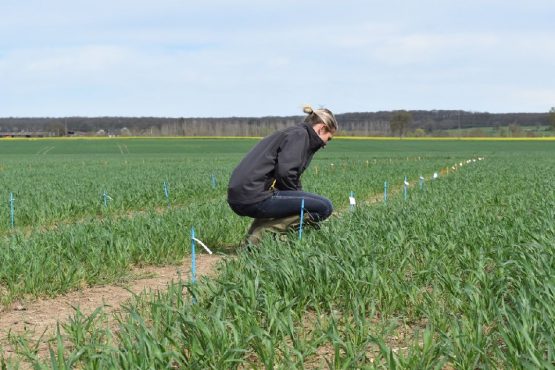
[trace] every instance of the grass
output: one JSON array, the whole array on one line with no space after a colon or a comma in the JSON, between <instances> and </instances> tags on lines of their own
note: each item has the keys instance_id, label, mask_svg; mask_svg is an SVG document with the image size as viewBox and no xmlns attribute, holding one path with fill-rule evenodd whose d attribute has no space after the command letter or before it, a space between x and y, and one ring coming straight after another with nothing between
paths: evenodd
<instances>
[{"instance_id":1,"label":"grass","mask_svg":"<svg viewBox=\"0 0 555 370\"><path fill-rule=\"evenodd\" d=\"M293 368L321 367L342 368L551 368L555 360L552 334L555 330L555 282L551 277L555 264L555 208L553 144L549 142L413 141L360 141L338 140L317 155L303 179L304 187L332 198L337 209L347 209L349 191L356 191L359 207L325 223L319 231L307 230L301 242L292 234L285 242L266 237L257 251L239 250L237 256L220 265L217 277L192 284L185 279L170 286L167 292L144 294L128 304L118 318L117 329L104 325L101 309L88 318L78 313L62 328L48 358L37 358L31 342L20 341L19 350L34 367L130 368L236 368L240 367ZM7 230L2 242L4 272L0 276L0 282L21 281L25 265L38 266L25 291L9 284L9 294L46 294L57 294L78 281L108 280L126 271L130 263L163 263L186 254L188 231L193 224L208 245L239 242L246 227L246 221L230 213L225 203L226 174L255 141L207 142L199 154L178 139L173 145L169 140L160 150L175 152L157 154L153 148L125 157L140 174L150 162L149 172L163 167L161 157L173 164L186 155L181 168L190 174L179 179L187 184L171 194L182 202L165 212L148 212L132 218L119 217L137 207L133 200L98 214L85 208L78 224L70 222L76 215L49 216L27 235L22 229ZM382 193L384 179L399 188L406 174L413 185L420 174L427 178L423 190L413 187L406 202L401 194L392 195L387 203L365 205L360 200ZM70 179L81 158L58 156L53 148L41 163L65 163L58 175ZM110 178L118 178L122 159L110 157L111 146L100 146L90 161L109 161ZM479 155L487 160L469 164L432 183L429 176L435 171ZM156 177L137 178L113 189L112 194L132 190L136 181L155 190ZM75 266L77 272L38 276L50 266ZM61 227L36 233L40 226L61 219L69 222ZM218 169L220 188L210 190L208 174ZM1 159L9 165L35 156ZM194 189L194 178L206 178L206 185ZM127 142L131 154L145 143ZM87 213L94 213L94 219L82 218ZM138 203L147 208L156 204Z\"/></svg>"}]
</instances>

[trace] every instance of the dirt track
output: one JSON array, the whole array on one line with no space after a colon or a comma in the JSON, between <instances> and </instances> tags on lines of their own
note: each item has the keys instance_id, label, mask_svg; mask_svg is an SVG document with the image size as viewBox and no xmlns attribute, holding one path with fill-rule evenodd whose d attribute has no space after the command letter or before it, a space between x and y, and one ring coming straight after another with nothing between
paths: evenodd
<instances>
[{"instance_id":1,"label":"dirt track","mask_svg":"<svg viewBox=\"0 0 555 370\"><path fill-rule=\"evenodd\" d=\"M118 310L123 303L131 298L133 294L138 294L146 290L165 290L170 281L177 281L180 273L184 279L191 273L191 258L185 258L180 266L147 267L133 270L132 276L149 276L145 278L141 278L132 281L124 287L115 285L97 286L87 288L50 299L41 299L27 303L16 302L7 310L0 312L0 348L4 347L8 357L13 351L7 343L8 333L17 334L27 333L32 338L38 339L45 332L45 340L55 334L57 322L65 322L75 311L73 307L78 307L83 314L88 315L101 306L105 305L105 312L109 313ZM222 256L201 254L197 256L196 273L198 277L212 275L215 271L216 263L221 260Z\"/></svg>"}]
</instances>

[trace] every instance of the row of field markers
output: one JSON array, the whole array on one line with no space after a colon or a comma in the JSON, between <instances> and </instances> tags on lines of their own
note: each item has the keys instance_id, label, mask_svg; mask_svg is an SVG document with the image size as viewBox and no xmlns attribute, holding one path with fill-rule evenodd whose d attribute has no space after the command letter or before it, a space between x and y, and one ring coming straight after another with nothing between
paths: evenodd
<instances>
[{"instance_id":1,"label":"row of field markers","mask_svg":"<svg viewBox=\"0 0 555 370\"><path fill-rule=\"evenodd\" d=\"M9 198L10 218L10 223L11 227L15 227L15 198L13 192L10 192ZM163 189L164 195L167 201L168 207L170 207L170 197L169 199L170 193L169 184L166 180L163 183ZM108 193L107 191L104 191L101 196L102 204L103 202L104 207L108 207L110 201L114 200ZM211 181L210 179L212 189L216 189L217 185L217 180L215 175L211 175Z\"/></svg>"},{"instance_id":2,"label":"row of field markers","mask_svg":"<svg viewBox=\"0 0 555 370\"><path fill-rule=\"evenodd\" d=\"M452 170L456 170L462 167L466 164L470 164L479 161L484 160L484 157L479 157L475 159L471 159L456 163L450 167ZM408 198L408 191L410 184L406 176L405 175L403 185L403 189L404 199L407 200ZM349 201L350 209L354 210L356 203L354 192L350 191ZM387 203L388 195L388 183L386 180L384 183L384 203ZM424 186L425 178L421 175L419 178L419 189L423 190ZM434 172L430 179L432 181L433 181L439 178L439 172ZM446 171L448 174L449 167L447 167Z\"/></svg>"},{"instance_id":3,"label":"row of field markers","mask_svg":"<svg viewBox=\"0 0 555 370\"><path fill-rule=\"evenodd\" d=\"M12 191L9 198L10 216L10 223L11 227L15 227L15 199ZM452 170L456 170L466 164L468 164L483 160L483 156L476 159L471 159L456 163L450 167ZM170 207L170 187L168 181L163 181L163 192L167 202L168 207ZM105 190L102 195L102 200L105 207L108 207L109 203L113 199ZM403 185L404 199L407 200L408 196L408 189L410 185L406 176L405 175ZM350 209L354 210L356 203L354 192L351 191L349 198ZM384 183L384 202L387 203L389 185L386 180ZM211 175L210 179L211 187L216 190L217 182L215 175ZM421 175L419 178L419 184L420 190L423 190L425 178ZM440 177L438 172L434 172L431 178L432 181ZM299 231L300 237L302 234L302 222ZM449 167L447 167L448 172Z\"/></svg>"}]
</instances>

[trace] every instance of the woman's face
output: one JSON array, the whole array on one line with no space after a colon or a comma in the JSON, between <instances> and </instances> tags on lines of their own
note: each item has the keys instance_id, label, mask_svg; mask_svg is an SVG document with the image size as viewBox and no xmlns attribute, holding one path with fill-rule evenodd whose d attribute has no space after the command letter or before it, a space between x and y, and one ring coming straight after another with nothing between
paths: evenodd
<instances>
[{"instance_id":1,"label":"woman's face","mask_svg":"<svg viewBox=\"0 0 555 370\"><path fill-rule=\"evenodd\" d=\"M332 140L333 136L335 133L335 131L332 131L328 129L328 127L322 124L318 124L315 128L315 131L325 144Z\"/></svg>"}]
</instances>

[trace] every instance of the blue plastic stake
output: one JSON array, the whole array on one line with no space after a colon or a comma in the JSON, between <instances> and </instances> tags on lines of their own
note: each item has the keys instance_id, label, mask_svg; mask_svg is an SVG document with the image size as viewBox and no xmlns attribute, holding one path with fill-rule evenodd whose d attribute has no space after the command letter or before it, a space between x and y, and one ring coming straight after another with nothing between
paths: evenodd
<instances>
[{"instance_id":1,"label":"blue plastic stake","mask_svg":"<svg viewBox=\"0 0 555 370\"><path fill-rule=\"evenodd\" d=\"M211 180L212 188L215 189L216 187L216 179L215 175L212 174L211 176Z\"/></svg>"},{"instance_id":2,"label":"blue plastic stake","mask_svg":"<svg viewBox=\"0 0 555 370\"><path fill-rule=\"evenodd\" d=\"M12 191L10 194L10 212L11 226L14 227L15 225L14 205L14 201L15 201Z\"/></svg>"},{"instance_id":3,"label":"blue plastic stake","mask_svg":"<svg viewBox=\"0 0 555 370\"><path fill-rule=\"evenodd\" d=\"M303 239L302 238L303 225L304 217L304 196L301 200L300 218L299 236L299 240Z\"/></svg>"},{"instance_id":4,"label":"blue plastic stake","mask_svg":"<svg viewBox=\"0 0 555 370\"><path fill-rule=\"evenodd\" d=\"M191 249L192 247L191 254L191 258L192 264L191 275L192 273L191 280L193 284L196 280L196 264L195 245L195 231L193 226L191 229Z\"/></svg>"},{"instance_id":5,"label":"blue plastic stake","mask_svg":"<svg viewBox=\"0 0 555 370\"><path fill-rule=\"evenodd\" d=\"M163 184L163 185L165 197L166 197L168 203L168 207L170 207L169 192L169 185L165 180Z\"/></svg>"},{"instance_id":6,"label":"blue plastic stake","mask_svg":"<svg viewBox=\"0 0 555 370\"><path fill-rule=\"evenodd\" d=\"M387 203L387 199L388 185L388 184L386 180L384 183L384 203Z\"/></svg>"},{"instance_id":7,"label":"blue plastic stake","mask_svg":"<svg viewBox=\"0 0 555 370\"><path fill-rule=\"evenodd\" d=\"M422 176L420 176L419 180L420 190L423 190L424 181L424 177Z\"/></svg>"},{"instance_id":8,"label":"blue plastic stake","mask_svg":"<svg viewBox=\"0 0 555 370\"><path fill-rule=\"evenodd\" d=\"M404 180L404 198L405 202L407 200L408 192L407 178L405 175Z\"/></svg>"},{"instance_id":9,"label":"blue plastic stake","mask_svg":"<svg viewBox=\"0 0 555 370\"><path fill-rule=\"evenodd\" d=\"M107 191L104 191L103 196L104 202L104 206L107 207L108 196L106 192Z\"/></svg>"}]
</instances>

